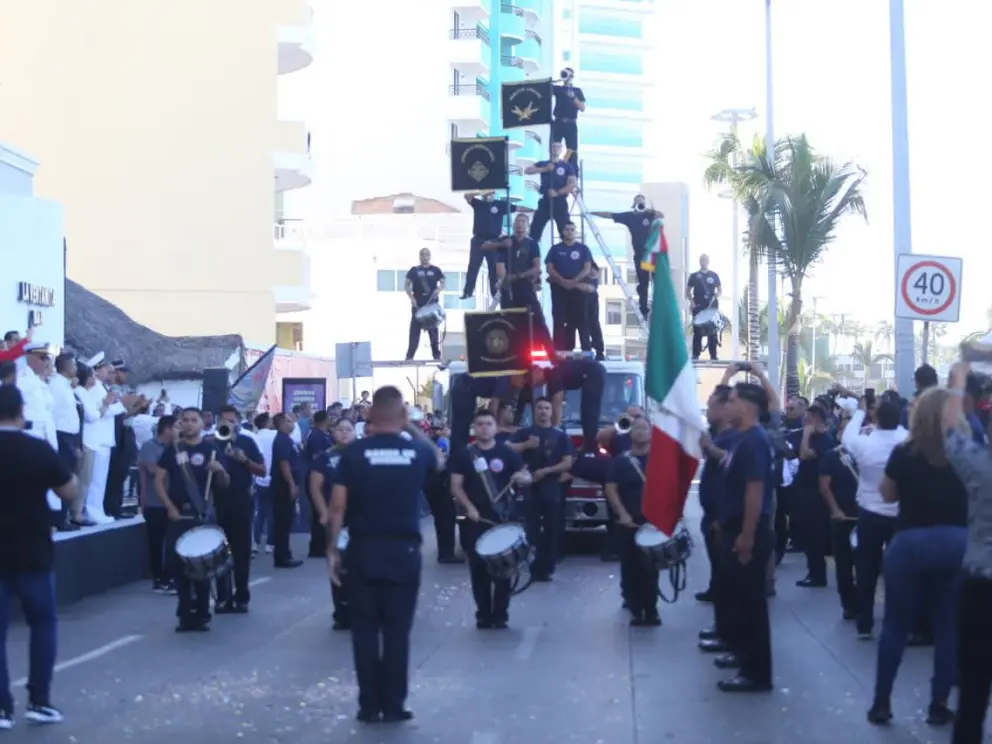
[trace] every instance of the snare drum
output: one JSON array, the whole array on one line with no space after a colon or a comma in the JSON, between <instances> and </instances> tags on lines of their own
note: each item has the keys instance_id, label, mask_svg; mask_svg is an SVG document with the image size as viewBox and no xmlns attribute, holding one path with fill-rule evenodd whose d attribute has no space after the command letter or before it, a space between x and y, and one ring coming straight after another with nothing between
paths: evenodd
<instances>
[{"instance_id":1,"label":"snare drum","mask_svg":"<svg viewBox=\"0 0 992 744\"><path fill-rule=\"evenodd\" d=\"M424 306L418 309L415 314L415 318L419 326L424 330L430 330L438 327L445 320L445 314L443 309L440 304L435 302Z\"/></svg>"},{"instance_id":2,"label":"snare drum","mask_svg":"<svg viewBox=\"0 0 992 744\"><path fill-rule=\"evenodd\" d=\"M660 571L686 562L691 553L692 542L688 532L684 528L676 531L675 535L670 537L649 523L638 528L634 538L635 544L647 557L653 567Z\"/></svg>"},{"instance_id":3,"label":"snare drum","mask_svg":"<svg viewBox=\"0 0 992 744\"><path fill-rule=\"evenodd\" d=\"M696 314L693 319L694 326L701 327L709 325L716 327L720 320L720 314L719 309L715 307L711 307L703 310Z\"/></svg>"},{"instance_id":4,"label":"snare drum","mask_svg":"<svg viewBox=\"0 0 992 744\"><path fill-rule=\"evenodd\" d=\"M225 576L234 564L223 529L212 525L203 525L189 530L180 536L176 543L175 550L183 565L184 572L191 581L204 582Z\"/></svg>"},{"instance_id":5,"label":"snare drum","mask_svg":"<svg viewBox=\"0 0 992 744\"><path fill-rule=\"evenodd\" d=\"M475 552L484 563L491 576L495 579L510 579L519 573L520 569L529 560L530 550L524 529L520 524L504 523L486 530L476 541Z\"/></svg>"}]
</instances>

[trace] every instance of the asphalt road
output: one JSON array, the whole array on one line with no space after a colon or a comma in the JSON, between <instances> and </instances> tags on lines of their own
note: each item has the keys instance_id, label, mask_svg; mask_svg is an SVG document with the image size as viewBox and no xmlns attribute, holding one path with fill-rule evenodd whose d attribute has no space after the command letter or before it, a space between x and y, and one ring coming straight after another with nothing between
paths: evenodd
<instances>
[{"instance_id":1,"label":"asphalt road","mask_svg":"<svg viewBox=\"0 0 992 744\"><path fill-rule=\"evenodd\" d=\"M98 744L138 741L148 744L226 744L230 742L321 744L658 744L662 742L760 744L862 742L945 742L950 733L925 726L931 650L910 648L897 682L894 725L882 731L864 721L873 686L875 644L857 640L852 625L841 620L835 591L796 588L793 583L804 575L801 556L789 556L779 572L778 597L772 601L776 690L766 695L727 696L714 687L722 675L695 647L696 631L710 623L711 609L694 601L691 593L704 587L708 569L702 549L692 560L688 595L662 609L663 627L630 629L620 605L616 564L603 563L594 555L570 555L551 584L535 585L512 601L510 631L476 631L466 566L435 564L432 537L427 537L422 590L413 637L410 705L417 719L397 727L358 726L349 636L329 631L330 599L324 563L313 559L297 570L273 571L268 555L256 559L251 614L216 617L210 634L174 634L174 599L156 595L144 583L80 602L62 613L60 649L53 700L67 715L63 725L30 728L22 721L0 737L3 742ZM19 704L26 672L27 628L15 625L7 635L12 675Z\"/></svg>"}]
</instances>

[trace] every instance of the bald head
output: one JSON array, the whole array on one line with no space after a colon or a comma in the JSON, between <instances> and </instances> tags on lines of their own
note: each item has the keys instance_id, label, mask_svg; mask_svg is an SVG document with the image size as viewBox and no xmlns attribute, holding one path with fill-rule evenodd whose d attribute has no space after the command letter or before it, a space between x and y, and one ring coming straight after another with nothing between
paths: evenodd
<instances>
[{"instance_id":1,"label":"bald head","mask_svg":"<svg viewBox=\"0 0 992 744\"><path fill-rule=\"evenodd\" d=\"M382 430L388 428L398 428L406 425L406 410L401 392L396 387L386 386L376 390L372 397L372 404L370 417L377 430Z\"/></svg>"}]
</instances>

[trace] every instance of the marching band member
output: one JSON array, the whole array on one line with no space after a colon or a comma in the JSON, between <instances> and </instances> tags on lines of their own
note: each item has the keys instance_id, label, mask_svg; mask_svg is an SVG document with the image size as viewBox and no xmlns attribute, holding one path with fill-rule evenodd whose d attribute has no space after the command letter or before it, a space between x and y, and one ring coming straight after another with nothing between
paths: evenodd
<instances>
[{"instance_id":1,"label":"marching band member","mask_svg":"<svg viewBox=\"0 0 992 744\"><path fill-rule=\"evenodd\" d=\"M635 529L645 523L642 511L642 496L646 478L647 458L651 446L652 424L645 418L633 420L630 433L632 445L631 450L613 459L605 490L610 506L617 515L618 530L622 530L618 537L621 559L621 585L626 588L625 598L631 614L630 625L635 626L659 626L661 621L657 606L658 597L659 573L641 552L634 540Z\"/></svg>"},{"instance_id":2,"label":"marching band member","mask_svg":"<svg viewBox=\"0 0 992 744\"><path fill-rule=\"evenodd\" d=\"M471 525L466 531L463 547L469 555L471 585L476 605L476 625L478 629L507 629L511 587L510 579L493 579L486 565L475 550L476 543L486 529L484 523L497 524L513 518L515 500L509 485L527 485L532 482L521 458L505 444L496 442L496 420L490 409L479 409L474 418L475 443L461 451L451 464L451 492L462 506Z\"/></svg>"},{"instance_id":3,"label":"marching band member","mask_svg":"<svg viewBox=\"0 0 992 744\"><path fill-rule=\"evenodd\" d=\"M580 413L580 420L583 433L583 449L595 451L603 397L606 381L606 371L601 363L592 359L579 357L575 358L566 357L557 361L554 367L546 372L547 382L547 394L552 402L554 410L553 426L560 426L563 414L564 391L581 390Z\"/></svg>"},{"instance_id":4,"label":"marching band member","mask_svg":"<svg viewBox=\"0 0 992 744\"><path fill-rule=\"evenodd\" d=\"M721 284L719 276L714 272L709 270L709 257L704 254L699 257L700 270L688 276L686 291L686 298L691 304L691 314L694 316L702 311L715 306L715 302L721 296ZM702 351L703 329L693 324L692 359L698 360ZM706 335L710 358L715 361L717 357L718 340L715 331Z\"/></svg>"},{"instance_id":5,"label":"marching band member","mask_svg":"<svg viewBox=\"0 0 992 744\"><path fill-rule=\"evenodd\" d=\"M297 568L304 562L293 557L290 541L299 495L298 482L303 476L300 453L291 435L296 427L292 415L280 413L271 418L276 432L272 444L272 451L270 495L272 504L272 526L274 568Z\"/></svg>"},{"instance_id":6,"label":"marching band member","mask_svg":"<svg viewBox=\"0 0 992 744\"><path fill-rule=\"evenodd\" d=\"M389 385L374 392L370 425L374 433L346 448L341 457L329 507L330 534L328 563L332 582L341 587L342 575L346 576L352 624L352 640L359 694L358 721L395 723L410 720L414 714L405 708L408 686L410 638L421 575L420 492L428 472L443 468L443 456L409 420L401 391ZM337 547L346 512L349 520L349 542L343 558Z\"/></svg>"},{"instance_id":7,"label":"marching band member","mask_svg":"<svg viewBox=\"0 0 992 744\"><path fill-rule=\"evenodd\" d=\"M589 212L594 216L613 220L613 222L627 227L630 234L637 279L637 292L640 312L647 320L649 313L649 306L648 301L650 280L653 274L641 265L641 258L645 252L655 218L663 216L661 212L648 207L646 197L642 194L637 194L629 211L617 213L603 211Z\"/></svg>"},{"instance_id":8,"label":"marching band member","mask_svg":"<svg viewBox=\"0 0 992 744\"><path fill-rule=\"evenodd\" d=\"M534 342L549 352L554 348L535 289L541 278L540 249L537 243L527 235L528 217L524 214L518 214L514 220L513 236L496 243L500 249L496 262L496 271L501 291L501 306L506 309L511 308L525 308L531 311L533 335Z\"/></svg>"},{"instance_id":9,"label":"marching band member","mask_svg":"<svg viewBox=\"0 0 992 744\"><path fill-rule=\"evenodd\" d=\"M478 274L484 258L487 266L491 295L496 296L497 290L496 255L491 242L497 240L503 230L504 217L517 211L517 207L504 199L495 199L492 191L480 196L466 194L464 198L473 211L473 234L470 245L470 255L465 277L465 284L461 299L471 298L474 294Z\"/></svg>"},{"instance_id":10,"label":"marching band member","mask_svg":"<svg viewBox=\"0 0 992 744\"><path fill-rule=\"evenodd\" d=\"M445 286L445 278L442 270L431 264L431 251L425 247L419 254L419 263L408 271L405 281L405 291L411 302L411 317L409 329L409 342L406 357L407 362L413 359L420 341L422 329L416 318L417 311L428 305L436 303ZM428 332L433 359L440 360L441 356L438 328L430 328Z\"/></svg>"},{"instance_id":11,"label":"marching band member","mask_svg":"<svg viewBox=\"0 0 992 744\"><path fill-rule=\"evenodd\" d=\"M552 402L547 398L539 398L534 405L534 426L522 427L512 439L514 443L522 445L523 460L532 476L531 496L528 511L529 543L535 547L536 553L531 569L533 581L550 582L555 569L556 560L562 548L560 541L564 517L561 490L560 476L571 469L574 453L571 442L563 431L552 424Z\"/></svg>"},{"instance_id":12,"label":"marching band member","mask_svg":"<svg viewBox=\"0 0 992 744\"><path fill-rule=\"evenodd\" d=\"M576 239L576 225L569 221L563 226L562 241L550 249L545 261L551 286L551 293L555 348L561 351L572 351L575 347L577 332L580 339L588 337L586 302L586 296L579 288L591 271L593 260L590 249Z\"/></svg>"},{"instance_id":13,"label":"marching band member","mask_svg":"<svg viewBox=\"0 0 992 744\"><path fill-rule=\"evenodd\" d=\"M326 410L320 410L312 415L312 426L306 438L304 450L304 458L307 471L305 481L309 490L310 474L321 468L326 455L335 444L335 439L330 429L332 422ZM326 523L320 522L320 513L315 508L311 509L310 534L308 557L313 558L326 558Z\"/></svg>"},{"instance_id":14,"label":"marching band member","mask_svg":"<svg viewBox=\"0 0 992 744\"><path fill-rule=\"evenodd\" d=\"M176 632L208 631L211 617L209 612L210 588L208 582L194 582L187 576L176 549L177 542L184 533L204 522L207 517L210 497L207 487L211 472L219 488L227 488L230 484L229 476L214 445L203 438L203 414L198 408L186 408L180 417L180 439L167 447L160 458L155 476L155 489L160 501L165 505L170 522L167 530L166 549L178 596Z\"/></svg>"},{"instance_id":15,"label":"marching band member","mask_svg":"<svg viewBox=\"0 0 992 744\"><path fill-rule=\"evenodd\" d=\"M218 490L215 506L218 526L222 528L229 543L233 564L232 572L217 582L216 614L247 613L250 600L249 580L251 564L253 513L253 478L266 475L264 459L254 439L244 434L240 427L240 414L234 406L226 405L219 410L218 432L230 432L230 438L216 440L216 446L223 448L229 479L228 485Z\"/></svg>"},{"instance_id":16,"label":"marching band member","mask_svg":"<svg viewBox=\"0 0 992 744\"><path fill-rule=\"evenodd\" d=\"M605 361L605 344L600 319L599 291L600 269L594 260L590 266L590 271L584 279L576 287L584 296L584 325L579 326L579 338L580 348L584 351L595 351L597 361Z\"/></svg>"},{"instance_id":17,"label":"marching band member","mask_svg":"<svg viewBox=\"0 0 992 744\"><path fill-rule=\"evenodd\" d=\"M530 237L537 242L541 241L546 226L549 220L553 218L560 234L564 234L565 226L569 222L567 197L576 187L578 182L576 171L569 163L561 159L562 149L560 142L554 142L551 147L551 160L541 161L525 168L525 173L529 175L540 174L540 190L541 196L535 212L530 231Z\"/></svg>"},{"instance_id":18,"label":"marching band member","mask_svg":"<svg viewBox=\"0 0 992 744\"><path fill-rule=\"evenodd\" d=\"M573 166L577 164L578 131L577 126L578 113L586 111L586 101L582 90L573 84L575 72L571 67L566 67L561 71L562 83L552 87L555 100L551 129L552 141L556 143L564 140L566 147L567 159Z\"/></svg>"}]
</instances>

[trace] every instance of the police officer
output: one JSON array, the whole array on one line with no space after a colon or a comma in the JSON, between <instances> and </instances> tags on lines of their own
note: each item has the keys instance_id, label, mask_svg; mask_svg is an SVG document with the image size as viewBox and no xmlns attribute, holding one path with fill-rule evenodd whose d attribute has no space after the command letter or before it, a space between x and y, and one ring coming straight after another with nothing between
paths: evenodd
<instances>
[{"instance_id":1,"label":"police officer","mask_svg":"<svg viewBox=\"0 0 992 744\"><path fill-rule=\"evenodd\" d=\"M525 173L531 175L540 174L541 178L540 189L541 197L538 203L531 226L530 237L539 243L542 238L544 230L549 220L553 218L560 234L564 233L565 224L569 221L567 197L577 186L577 174L573 166L561 159L562 150L560 142L554 142L551 147L551 160L541 161L525 168Z\"/></svg>"},{"instance_id":2,"label":"police officer","mask_svg":"<svg viewBox=\"0 0 992 744\"><path fill-rule=\"evenodd\" d=\"M546 373L547 381L547 394L554 406L554 426L561 424L564 392L568 390L581 390L580 409L580 420L583 433L583 449L587 451L595 451L602 406L602 402L606 381L606 371L601 363L592 359L579 357L560 359L553 368Z\"/></svg>"},{"instance_id":3,"label":"police officer","mask_svg":"<svg viewBox=\"0 0 992 744\"><path fill-rule=\"evenodd\" d=\"M732 448L722 459L726 479L723 499L717 506L720 541L721 565L728 590L727 616L732 619L726 640L735 655L739 671L734 677L718 682L719 689L726 692L745 692L768 691L772 689L771 641L766 592L766 569L774 544L772 525L774 473L772 443L758 421L768 405L768 395L761 386L751 383L738 383L731 393L728 414L738 434Z\"/></svg>"},{"instance_id":4,"label":"police officer","mask_svg":"<svg viewBox=\"0 0 992 744\"><path fill-rule=\"evenodd\" d=\"M631 615L631 626L661 626L661 621L657 606L659 573L635 545L634 536L636 528L645 523L642 510L642 496L653 427L645 417L634 421L630 432L632 444L631 450L613 459L605 490L611 506L617 515L618 541L621 559L621 590L625 592L625 600Z\"/></svg>"},{"instance_id":5,"label":"police officer","mask_svg":"<svg viewBox=\"0 0 992 744\"><path fill-rule=\"evenodd\" d=\"M564 519L560 476L570 470L573 460L573 448L566 434L552 424L552 402L547 398L539 398L534 405L534 425L521 428L512 439L514 443L522 445L523 460L531 474L533 482L528 507L528 524L531 544L535 546L536 554L531 569L533 581L549 582L554 572L556 559L563 547L561 543Z\"/></svg>"},{"instance_id":6,"label":"police officer","mask_svg":"<svg viewBox=\"0 0 992 744\"><path fill-rule=\"evenodd\" d=\"M721 293L721 284L719 276L714 272L709 270L709 257L704 254L699 259L700 269L689 276L687 281L686 296L691 305L691 313L693 317L702 311L716 306L716 301ZM694 322L693 327L692 352L692 360L698 360L702 351L702 339L706 337L711 360L716 360L718 341L714 325L709 326L712 330L705 332L702 326L697 326Z\"/></svg>"},{"instance_id":7,"label":"police officer","mask_svg":"<svg viewBox=\"0 0 992 744\"><path fill-rule=\"evenodd\" d=\"M504 218L510 213L516 212L517 208L505 199L495 199L492 191L480 196L466 194L464 198L473 211L473 233L470 245L470 255L465 277L465 284L461 299L471 298L474 294L478 274L484 258L487 266L491 295L495 296L497 291L496 252L486 246L499 237L503 230Z\"/></svg>"},{"instance_id":8,"label":"police officer","mask_svg":"<svg viewBox=\"0 0 992 744\"><path fill-rule=\"evenodd\" d=\"M210 587L208 582L192 581L185 572L185 568L176 551L176 545L181 535L206 521L209 508L208 479L222 489L230 486L230 480L224 465L224 455L218 451L215 445L203 438L203 414L198 408L185 408L180 419L180 438L165 449L159 461L155 477L155 486L158 497L165 507L170 521L166 534L167 560L171 562L170 573L174 576L178 599L177 614L179 621L176 632L208 631L211 617L209 611Z\"/></svg>"},{"instance_id":9,"label":"police officer","mask_svg":"<svg viewBox=\"0 0 992 744\"><path fill-rule=\"evenodd\" d=\"M819 488L830 515L830 525L837 587L844 619L852 620L857 618L857 596L855 586L855 575L854 556L850 538L858 517L857 494L859 482L859 472L857 464L851 454L840 444L825 451L819 458ZM842 420L836 436L841 437L850 418L847 414Z\"/></svg>"},{"instance_id":10,"label":"police officer","mask_svg":"<svg viewBox=\"0 0 992 744\"><path fill-rule=\"evenodd\" d=\"M549 352L554 348L553 342L544 320L544 314L537 297L536 287L541 278L540 249L536 242L527 235L528 217L519 213L514 220L513 236L501 241L499 254L496 260L496 270L501 290L501 306L506 309L513 308L524 308L531 311L533 342Z\"/></svg>"},{"instance_id":11,"label":"police officer","mask_svg":"<svg viewBox=\"0 0 992 744\"><path fill-rule=\"evenodd\" d=\"M495 438L497 426L494 414L487 408L477 410L474 420L475 443L461 451L451 464L451 492L465 511L468 522L464 546L469 555L471 585L476 605L476 624L479 629L507 629L511 587L511 580L507 578L496 579L491 576L487 566L475 550L476 543L488 526L515 518L516 501L508 489L511 483L521 486L530 485L531 479L522 460L508 445L497 442Z\"/></svg>"},{"instance_id":12,"label":"police officer","mask_svg":"<svg viewBox=\"0 0 992 744\"><path fill-rule=\"evenodd\" d=\"M569 222L563 227L563 241L551 247L546 258L551 293L555 348L560 351L571 352L575 347L575 336L577 331L580 339L588 335L586 314L586 296L579 288L592 270L593 259L590 249L582 243L577 241L575 223Z\"/></svg>"},{"instance_id":13,"label":"police officer","mask_svg":"<svg viewBox=\"0 0 992 744\"><path fill-rule=\"evenodd\" d=\"M399 722L411 719L414 715L404 707L408 691L409 642L421 575L420 493L428 473L443 467L443 457L418 428L410 425L400 390L387 385L373 394L369 425L374 433L349 445L342 453L329 507L330 535L329 567L332 583L342 586L342 575L346 576L352 625L352 640L359 691L359 722ZM346 513L350 538L343 560L337 546Z\"/></svg>"},{"instance_id":14,"label":"police officer","mask_svg":"<svg viewBox=\"0 0 992 744\"><path fill-rule=\"evenodd\" d=\"M582 89L574 85L574 69L567 67L561 71L562 84L553 86L553 92L555 99L551 129L552 141L557 144L564 140L568 153L568 160L572 165L577 167L578 161L577 157L578 139L577 120L579 111L586 111L586 102Z\"/></svg>"},{"instance_id":15,"label":"police officer","mask_svg":"<svg viewBox=\"0 0 992 744\"><path fill-rule=\"evenodd\" d=\"M649 307L648 300L650 279L654 274L641 266L641 259L646 249L647 242L650 236L652 223L658 217L662 217L661 213L648 207L646 197L639 193L634 199L630 210L618 213L601 211L589 213L595 216L603 218L612 219L614 223L623 225L629 230L632 246L637 279L637 291L640 311L646 319L649 313Z\"/></svg>"},{"instance_id":16,"label":"police officer","mask_svg":"<svg viewBox=\"0 0 992 744\"><path fill-rule=\"evenodd\" d=\"M264 477L266 473L264 459L254 439L241 432L240 425L241 417L235 406L223 406L219 413L219 426L227 426L234 434L229 441L216 443L224 449L229 477L228 487L217 490L215 507L218 526L223 529L230 548L233 565L232 572L217 581L217 599L215 610L216 614L247 613L250 599L249 579L251 563L252 533L254 506L252 489L255 477Z\"/></svg>"},{"instance_id":17,"label":"police officer","mask_svg":"<svg viewBox=\"0 0 992 744\"><path fill-rule=\"evenodd\" d=\"M413 359L419 344L422 330L416 318L417 311L426 306L436 302L445 286L444 274L439 268L431 264L431 251L425 248L419 252L419 263L408 271L405 281L405 291L411 302L411 316L409 330L409 340L406 361ZM428 330L433 360L440 360L441 356L438 328L434 327Z\"/></svg>"},{"instance_id":18,"label":"police officer","mask_svg":"<svg viewBox=\"0 0 992 744\"><path fill-rule=\"evenodd\" d=\"M823 587L827 585L826 566L826 556L830 541L830 514L821 492L819 479L822 456L838 444L828 431L825 410L815 403L807 409L799 449L799 464L797 476L798 509L807 563L807 576L795 583L801 587Z\"/></svg>"},{"instance_id":19,"label":"police officer","mask_svg":"<svg viewBox=\"0 0 992 744\"><path fill-rule=\"evenodd\" d=\"M326 530L329 520L328 510L333 486L336 481L338 467L343 451L355 438L355 429L351 421L346 418L340 418L333 428L334 445L319 456L309 475L308 485L311 502L319 525ZM336 631L349 630L351 625L346 587L335 585L332 581L331 590L333 607L332 622L332 629ZM346 518L342 526L347 527ZM327 541L325 537L325 552L327 547Z\"/></svg>"}]
</instances>

